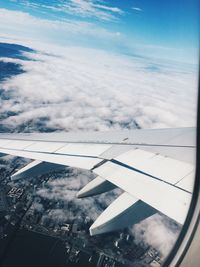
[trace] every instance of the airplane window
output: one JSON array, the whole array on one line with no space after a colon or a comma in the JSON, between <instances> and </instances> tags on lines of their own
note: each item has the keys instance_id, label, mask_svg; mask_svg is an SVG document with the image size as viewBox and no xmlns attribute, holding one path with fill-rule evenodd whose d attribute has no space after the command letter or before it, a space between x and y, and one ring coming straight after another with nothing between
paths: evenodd
<instances>
[{"instance_id":1,"label":"airplane window","mask_svg":"<svg viewBox=\"0 0 200 267\"><path fill-rule=\"evenodd\" d=\"M197 130L199 62L199 0L188 1L128 0L1 0L0 7L0 266L5 267L17 266L24 267L67 267L128 267L133 266L140 267L179 266L181 261L172 262L187 234L199 193L199 184L196 173Z\"/></svg>"}]
</instances>

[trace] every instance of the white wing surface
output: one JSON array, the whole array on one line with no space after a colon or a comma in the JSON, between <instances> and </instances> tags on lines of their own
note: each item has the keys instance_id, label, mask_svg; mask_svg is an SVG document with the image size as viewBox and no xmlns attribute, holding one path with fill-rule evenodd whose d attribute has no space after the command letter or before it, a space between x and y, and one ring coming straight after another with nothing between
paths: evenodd
<instances>
[{"instance_id":1,"label":"white wing surface","mask_svg":"<svg viewBox=\"0 0 200 267\"><path fill-rule=\"evenodd\" d=\"M77 197L86 197L106 192L117 187L121 188L125 192L117 199L99 216L90 229L91 235L103 233L116 230L138 222L150 216L158 211L163 213L181 224L184 223L190 203L192 194L195 172L196 134L195 128L179 128L175 129L135 130L116 132L72 133L32 134L0 134L0 156L7 154L33 159L34 161L16 173L12 175L12 179L17 179L35 175L41 174L67 166L89 170L98 176L78 192Z\"/></svg>"}]
</instances>

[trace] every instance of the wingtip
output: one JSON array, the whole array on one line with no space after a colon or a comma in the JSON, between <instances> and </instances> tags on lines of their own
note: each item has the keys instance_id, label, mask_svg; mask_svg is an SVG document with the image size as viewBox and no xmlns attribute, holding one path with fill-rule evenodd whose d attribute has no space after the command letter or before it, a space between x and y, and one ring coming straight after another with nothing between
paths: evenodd
<instances>
[{"instance_id":1,"label":"wingtip","mask_svg":"<svg viewBox=\"0 0 200 267\"><path fill-rule=\"evenodd\" d=\"M11 175L10 179L11 177L11 181L15 181L20 179L21 178L17 175L13 174L14 175Z\"/></svg>"},{"instance_id":2,"label":"wingtip","mask_svg":"<svg viewBox=\"0 0 200 267\"><path fill-rule=\"evenodd\" d=\"M116 188L117 187L108 181L99 176L97 176L97 177L84 186L77 194L77 198L81 198L93 196L112 190Z\"/></svg>"},{"instance_id":3,"label":"wingtip","mask_svg":"<svg viewBox=\"0 0 200 267\"><path fill-rule=\"evenodd\" d=\"M96 227L92 226L95 224L93 224L89 229L90 236L93 236L98 234L97 230L96 232Z\"/></svg>"},{"instance_id":4,"label":"wingtip","mask_svg":"<svg viewBox=\"0 0 200 267\"><path fill-rule=\"evenodd\" d=\"M76 195L77 198L82 198L87 197L87 194L86 196L84 192L81 191L83 190L80 190Z\"/></svg>"}]
</instances>

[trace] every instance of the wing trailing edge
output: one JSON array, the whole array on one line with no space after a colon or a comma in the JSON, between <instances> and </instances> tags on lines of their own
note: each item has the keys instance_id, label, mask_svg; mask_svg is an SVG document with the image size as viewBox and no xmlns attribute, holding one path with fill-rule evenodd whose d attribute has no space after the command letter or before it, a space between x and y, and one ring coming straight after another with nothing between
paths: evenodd
<instances>
[{"instance_id":1,"label":"wing trailing edge","mask_svg":"<svg viewBox=\"0 0 200 267\"><path fill-rule=\"evenodd\" d=\"M11 176L12 181L13 180L16 180L29 177L33 177L39 175L47 174L47 173L64 169L64 166L62 165L51 163L35 160L19 170Z\"/></svg>"}]
</instances>

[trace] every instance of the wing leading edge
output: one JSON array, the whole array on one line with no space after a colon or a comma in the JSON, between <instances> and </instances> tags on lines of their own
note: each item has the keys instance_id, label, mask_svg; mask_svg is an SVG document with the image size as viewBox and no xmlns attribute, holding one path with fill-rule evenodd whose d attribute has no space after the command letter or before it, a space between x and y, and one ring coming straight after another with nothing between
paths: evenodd
<instances>
[{"instance_id":1,"label":"wing leading edge","mask_svg":"<svg viewBox=\"0 0 200 267\"><path fill-rule=\"evenodd\" d=\"M12 176L13 180L35 175L42 174L68 166L89 170L98 176L77 193L77 197L86 197L106 192L118 187L125 192L119 197L99 216L90 229L91 235L103 233L116 230L138 222L146 218L159 211L170 217L180 224L184 223L189 207L192 194L195 171L194 159L195 157L195 128L180 128L178 129L146 130L125 131L125 133L116 133L115 139L108 133L96 133L89 134L87 139L83 134L82 140L81 135L64 135L34 134L7 134L0 134L0 155L3 156L7 154L28 158L35 160L27 166L20 170Z\"/></svg>"}]
</instances>

